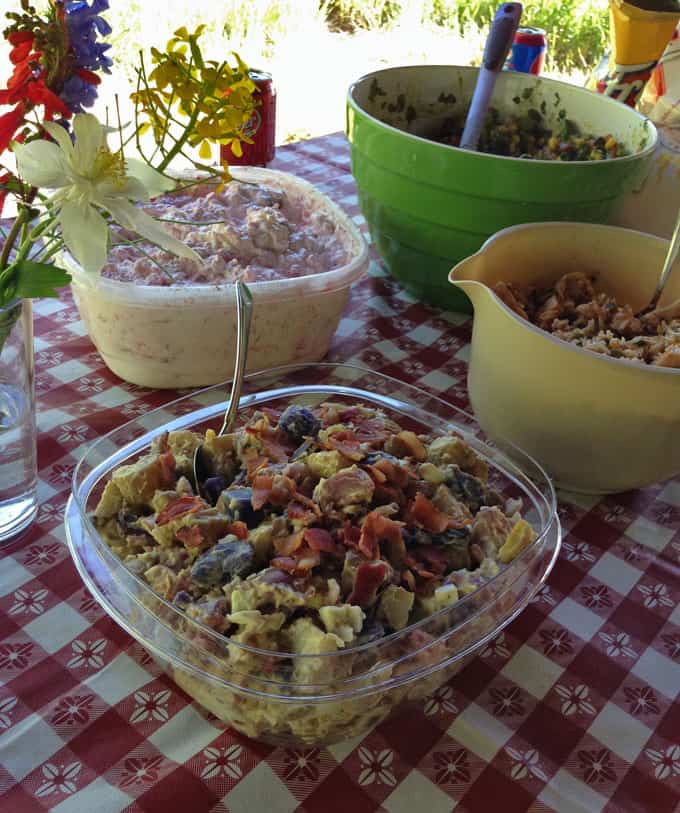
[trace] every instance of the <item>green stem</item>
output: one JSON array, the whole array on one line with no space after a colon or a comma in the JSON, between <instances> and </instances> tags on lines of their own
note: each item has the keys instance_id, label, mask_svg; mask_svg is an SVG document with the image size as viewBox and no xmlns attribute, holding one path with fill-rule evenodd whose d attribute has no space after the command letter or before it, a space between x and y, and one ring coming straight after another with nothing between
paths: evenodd
<instances>
[{"instance_id":1,"label":"green stem","mask_svg":"<svg viewBox=\"0 0 680 813\"><path fill-rule=\"evenodd\" d=\"M22 242L17 252L16 261L17 263L26 258L30 252L33 245L44 233L50 227L54 224L54 218L48 217L47 219L41 222L29 233L27 238Z\"/></svg>"},{"instance_id":2,"label":"green stem","mask_svg":"<svg viewBox=\"0 0 680 813\"><path fill-rule=\"evenodd\" d=\"M199 115L198 105L192 113L181 136L178 137L173 146L168 152L161 163L156 169L160 172L164 172L173 159L182 152L182 150L193 130L194 126L198 119Z\"/></svg>"},{"instance_id":3,"label":"green stem","mask_svg":"<svg viewBox=\"0 0 680 813\"><path fill-rule=\"evenodd\" d=\"M8 236L0 253L0 270L6 269L11 251L24 225L28 220L28 212L22 208L10 229Z\"/></svg>"}]
</instances>

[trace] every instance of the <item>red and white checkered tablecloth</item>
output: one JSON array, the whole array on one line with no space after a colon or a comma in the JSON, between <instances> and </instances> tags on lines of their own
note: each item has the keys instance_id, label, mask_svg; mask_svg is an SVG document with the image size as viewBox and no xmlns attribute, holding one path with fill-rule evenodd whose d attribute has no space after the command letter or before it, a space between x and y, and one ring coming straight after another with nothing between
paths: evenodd
<instances>
[{"instance_id":1,"label":"red and white checkered tablecloth","mask_svg":"<svg viewBox=\"0 0 680 813\"><path fill-rule=\"evenodd\" d=\"M172 400L174 392L145 390L123 383L101 363L67 292L59 299L36 302L35 317L41 505L36 523L0 559L0 808L5 813L98 811L276 813L462 812L671 813L680 809L680 479L639 491L602 499L562 495L560 514L566 536L559 562L535 601L469 667L415 710L382 724L367 736L325 749L276 748L248 740L208 715L156 668L144 651L103 613L80 581L65 546L63 512L75 463L87 443L134 416ZM355 288L331 350L330 359L354 362L413 383L465 408L469 320L417 304L376 262L369 276ZM336 135L280 148L275 166L306 178L332 197L361 223L345 137Z\"/></svg>"}]
</instances>

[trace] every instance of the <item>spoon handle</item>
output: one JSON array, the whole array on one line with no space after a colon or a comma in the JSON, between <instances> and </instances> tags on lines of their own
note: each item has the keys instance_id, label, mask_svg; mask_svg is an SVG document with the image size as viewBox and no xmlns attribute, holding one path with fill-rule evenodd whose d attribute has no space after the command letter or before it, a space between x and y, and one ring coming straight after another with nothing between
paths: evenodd
<instances>
[{"instance_id":1,"label":"spoon handle","mask_svg":"<svg viewBox=\"0 0 680 813\"><path fill-rule=\"evenodd\" d=\"M221 436L230 431L235 420L240 400L240 396L245 370L251 319L252 315L252 295L246 283L238 279L235 284L236 292L237 318L237 343L234 376L232 382L229 405L224 417L222 426L218 434Z\"/></svg>"},{"instance_id":2,"label":"spoon handle","mask_svg":"<svg viewBox=\"0 0 680 813\"><path fill-rule=\"evenodd\" d=\"M497 77L502 68L511 46L522 14L522 5L517 2L504 3L497 9L486 43L481 66L459 147L476 151L483 124Z\"/></svg>"},{"instance_id":3,"label":"spoon handle","mask_svg":"<svg viewBox=\"0 0 680 813\"><path fill-rule=\"evenodd\" d=\"M665 260L662 272L651 300L645 311L649 311L654 310L662 294L674 264L680 248L680 212L678 217Z\"/></svg>"}]
</instances>

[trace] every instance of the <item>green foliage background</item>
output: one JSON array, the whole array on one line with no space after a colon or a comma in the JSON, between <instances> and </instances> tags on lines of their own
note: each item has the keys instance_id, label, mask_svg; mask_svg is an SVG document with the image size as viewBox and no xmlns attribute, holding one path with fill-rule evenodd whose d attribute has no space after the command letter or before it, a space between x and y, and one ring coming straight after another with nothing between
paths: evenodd
<instances>
[{"instance_id":1,"label":"green foliage background","mask_svg":"<svg viewBox=\"0 0 680 813\"><path fill-rule=\"evenodd\" d=\"M240 0L223 0L219 3L209 0L164 0L167 14L173 20L190 28L201 22L217 37L224 36L237 48L239 42L254 38L260 40L264 55L291 30L311 22L334 31L386 30L399 26L408 27L415 32L421 26L445 28L461 36L470 30L485 33L501 0L250 0L245 4ZM588 72L597 65L609 45L608 0L524 0L523 24L543 28L548 36L547 69L567 73L574 71ZM138 48L150 32L139 30L149 25L148 18L140 27L140 12L145 6L144 0L118 0L107 15L113 26L114 52L122 53L115 45L122 45L129 58L135 56Z\"/></svg>"}]
</instances>

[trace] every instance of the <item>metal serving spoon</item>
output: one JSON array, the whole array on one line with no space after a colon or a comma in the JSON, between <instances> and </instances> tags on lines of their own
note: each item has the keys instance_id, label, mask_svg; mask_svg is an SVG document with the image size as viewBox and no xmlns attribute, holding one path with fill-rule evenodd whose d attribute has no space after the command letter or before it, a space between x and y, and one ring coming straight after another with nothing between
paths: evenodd
<instances>
[{"instance_id":1,"label":"metal serving spoon","mask_svg":"<svg viewBox=\"0 0 680 813\"><path fill-rule=\"evenodd\" d=\"M222 436L230 431L235 421L238 408L245 370L252 314L252 295L245 282L237 280L235 284L236 292L237 318L237 343L234 372L228 406L218 436ZM209 465L201 443L196 448L193 459L193 475L197 494L201 497L201 484L209 474Z\"/></svg>"},{"instance_id":2,"label":"metal serving spoon","mask_svg":"<svg viewBox=\"0 0 680 813\"><path fill-rule=\"evenodd\" d=\"M647 314L655 309L667 283L680 248L680 211L669 245L660 277L649 304L638 312L636 316L641 316Z\"/></svg>"}]
</instances>

